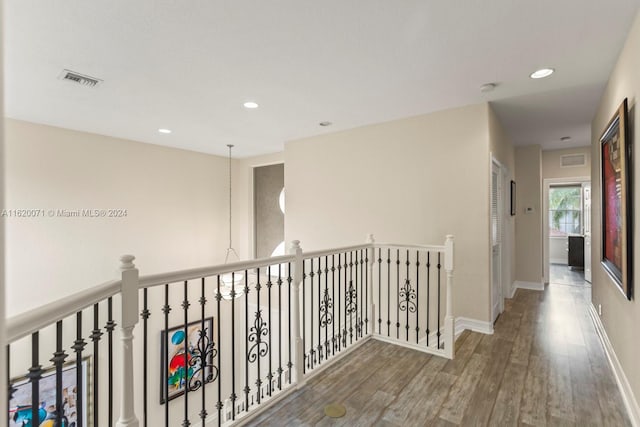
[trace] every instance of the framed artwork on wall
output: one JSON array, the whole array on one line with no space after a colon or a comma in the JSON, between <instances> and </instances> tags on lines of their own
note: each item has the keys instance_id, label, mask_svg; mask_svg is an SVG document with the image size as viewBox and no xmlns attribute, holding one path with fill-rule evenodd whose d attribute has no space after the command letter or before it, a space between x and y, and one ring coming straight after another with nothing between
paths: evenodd
<instances>
[{"instance_id":1,"label":"framed artwork on wall","mask_svg":"<svg viewBox=\"0 0 640 427\"><path fill-rule=\"evenodd\" d=\"M515 181L511 180L510 183L510 215L515 217L516 213L516 185Z\"/></svg>"},{"instance_id":2,"label":"framed artwork on wall","mask_svg":"<svg viewBox=\"0 0 640 427\"><path fill-rule=\"evenodd\" d=\"M186 390L195 391L215 378L213 360L217 352L213 339L213 317L204 318L204 330L202 320L195 321L188 324L186 328L182 325L171 328L166 331L161 331L161 372L160 403L162 404L184 394Z\"/></svg>"},{"instance_id":3,"label":"framed artwork on wall","mask_svg":"<svg viewBox=\"0 0 640 427\"><path fill-rule=\"evenodd\" d=\"M630 300L632 296L632 231L631 193L629 173L631 166L631 157L628 127L628 118L627 99L625 99L607 126L600 139L600 168L602 223L601 263L619 290Z\"/></svg>"},{"instance_id":4,"label":"framed artwork on wall","mask_svg":"<svg viewBox=\"0 0 640 427\"><path fill-rule=\"evenodd\" d=\"M44 371L39 383L39 395L38 422L32 422L32 385L30 379L26 377L19 378L11 381L14 390L9 405L9 427L35 426L46 425L54 425L57 416L56 397L56 371L53 367ZM62 415L63 425L71 427L80 425L78 418L80 413L82 417L82 425L87 425L88 389L88 357L81 362L82 387L78 387L77 380L77 366L75 362L71 362L64 365L62 371ZM78 390L82 390L82 399L78 398ZM78 411L81 404L83 411Z\"/></svg>"}]
</instances>

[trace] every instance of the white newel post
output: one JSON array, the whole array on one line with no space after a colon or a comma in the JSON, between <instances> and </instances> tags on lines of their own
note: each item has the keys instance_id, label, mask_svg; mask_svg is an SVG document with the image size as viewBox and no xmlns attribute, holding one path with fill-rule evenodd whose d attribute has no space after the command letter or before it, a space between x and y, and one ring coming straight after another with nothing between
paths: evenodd
<instances>
[{"instance_id":1,"label":"white newel post","mask_svg":"<svg viewBox=\"0 0 640 427\"><path fill-rule=\"evenodd\" d=\"M290 254L295 255L293 283L291 299L293 303L292 306L293 313L289 313L292 317L292 334L294 338L294 342L292 347L293 353L293 382L299 386L304 383L303 368L304 370L304 351L302 343L302 338L300 328L301 323L300 312L300 307L299 288L303 280L302 276L303 256L299 240L292 240L289 250Z\"/></svg>"},{"instance_id":2,"label":"white newel post","mask_svg":"<svg viewBox=\"0 0 640 427\"><path fill-rule=\"evenodd\" d=\"M368 281L367 285L368 289L368 300L367 302L369 323L371 326L370 334L373 335L375 327L374 317L375 309L373 295L373 275L375 260L375 240L373 234L368 234L367 236L366 243L371 245L371 247L367 249L369 252L368 277Z\"/></svg>"},{"instance_id":3,"label":"white newel post","mask_svg":"<svg viewBox=\"0 0 640 427\"><path fill-rule=\"evenodd\" d=\"M454 359L455 326L455 319L453 313L453 280L454 258L454 235L447 235L445 243L445 259L446 283L446 308L444 324L445 332L444 349L447 358Z\"/></svg>"},{"instance_id":4,"label":"white newel post","mask_svg":"<svg viewBox=\"0 0 640 427\"><path fill-rule=\"evenodd\" d=\"M120 415L116 425L118 427L139 427L139 422L135 414L134 403L134 392L133 349L133 330L138 321L138 283L139 273L133 262L135 258L133 255L124 255L120 258L121 262L122 286L121 291L122 311L121 330L122 334L121 339L122 349L121 390Z\"/></svg>"}]
</instances>

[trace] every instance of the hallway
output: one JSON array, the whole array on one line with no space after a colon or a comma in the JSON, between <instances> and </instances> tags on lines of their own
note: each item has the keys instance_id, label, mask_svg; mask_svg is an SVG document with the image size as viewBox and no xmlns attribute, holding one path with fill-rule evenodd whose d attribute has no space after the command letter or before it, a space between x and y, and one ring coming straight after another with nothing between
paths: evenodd
<instances>
[{"instance_id":1,"label":"hallway","mask_svg":"<svg viewBox=\"0 0 640 427\"><path fill-rule=\"evenodd\" d=\"M505 311L496 322L494 335L464 332L457 341L456 360L450 361L372 340L322 374L311 380L307 385L254 420L250 425L271 426L359 425L400 426L428 425L439 426L473 425L512 426L626 426L630 425L620 393L589 314L589 288L552 284L544 292L518 290L514 298L507 301ZM334 402L345 404L347 412L344 418L328 419L323 412L324 405Z\"/></svg>"}]
</instances>

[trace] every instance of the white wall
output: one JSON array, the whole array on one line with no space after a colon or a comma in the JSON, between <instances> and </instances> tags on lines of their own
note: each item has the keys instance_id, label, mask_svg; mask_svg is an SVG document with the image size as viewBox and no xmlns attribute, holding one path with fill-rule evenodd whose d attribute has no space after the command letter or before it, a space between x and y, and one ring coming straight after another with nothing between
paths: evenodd
<instances>
[{"instance_id":1,"label":"white wall","mask_svg":"<svg viewBox=\"0 0 640 427\"><path fill-rule=\"evenodd\" d=\"M224 158L8 119L6 123L7 193L7 207L13 209L45 209L44 218L7 218L7 297L8 315L13 315L111 279L116 278L120 254L131 253L137 257L136 264L143 274L147 274L219 263L223 260L227 241L227 164ZM73 218L49 217L49 209L127 209L127 216L123 218Z\"/></svg>"},{"instance_id":2,"label":"white wall","mask_svg":"<svg viewBox=\"0 0 640 427\"><path fill-rule=\"evenodd\" d=\"M289 142L285 146L285 175L286 201L285 240L299 239L305 250L360 243L364 242L367 233L374 233L377 241L442 244L446 234L454 234L456 239L456 258L454 311L456 315L489 321L489 148L488 105L482 104L455 109Z\"/></svg>"},{"instance_id":3,"label":"white wall","mask_svg":"<svg viewBox=\"0 0 640 427\"><path fill-rule=\"evenodd\" d=\"M592 194L592 296L593 304L602 304L602 315L601 319L635 397L637 410L637 404L640 397L640 365L638 361L640 346L638 327L640 323L639 280L635 280L635 299L629 302L617 288L600 264L601 256L601 225L599 167L599 139L608 122L624 99L628 98L630 112L629 116L632 132L631 144L636 147L640 146L640 109L638 103L640 96L640 23L640 15L638 15L615 67L603 96L592 124ZM638 247L640 240L640 211L637 207L640 200L640 185L633 185L631 197L635 206L631 220L634 225L633 238L634 251L632 266L635 276L639 278L640 264L640 251ZM631 174L637 184L640 171L640 158L637 154L633 157Z\"/></svg>"}]
</instances>

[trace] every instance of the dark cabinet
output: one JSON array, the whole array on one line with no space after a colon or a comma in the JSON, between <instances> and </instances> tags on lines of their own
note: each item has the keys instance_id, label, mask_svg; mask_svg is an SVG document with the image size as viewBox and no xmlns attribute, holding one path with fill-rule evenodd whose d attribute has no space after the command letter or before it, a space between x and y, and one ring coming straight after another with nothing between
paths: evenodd
<instances>
[{"instance_id":1,"label":"dark cabinet","mask_svg":"<svg viewBox=\"0 0 640 427\"><path fill-rule=\"evenodd\" d=\"M568 267L579 267L584 268L584 236L568 236Z\"/></svg>"}]
</instances>

